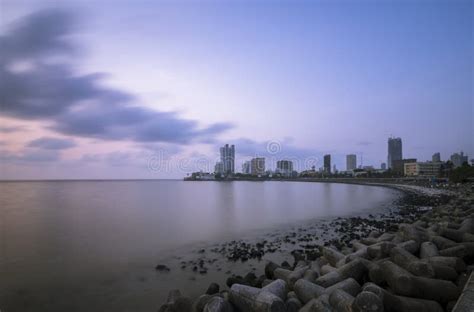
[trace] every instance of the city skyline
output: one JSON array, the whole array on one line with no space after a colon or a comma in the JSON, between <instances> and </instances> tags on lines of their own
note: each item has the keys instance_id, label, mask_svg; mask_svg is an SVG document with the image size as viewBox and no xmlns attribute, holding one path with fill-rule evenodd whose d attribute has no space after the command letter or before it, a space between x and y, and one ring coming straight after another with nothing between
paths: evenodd
<instances>
[{"instance_id":1,"label":"city skyline","mask_svg":"<svg viewBox=\"0 0 474 312\"><path fill-rule=\"evenodd\" d=\"M446 161L453 153L462 151L470 157L474 156L473 129L472 57L474 53L472 36L473 4L469 1L391 2L379 4L360 2L245 3L236 1L229 4L181 2L138 2L133 6L123 3L72 1L52 7L40 1L2 1L2 23L0 27L0 69L5 82L0 87L2 106L0 113L0 179L127 178L180 178L188 172L196 171L203 160L212 168L220 156L218 148L227 143L236 145L236 168L242 168L242 162L256 156L280 158L293 157L300 159L315 158L317 168L323 166L323 155L331 153L331 167L346 168L346 154L356 154L358 163L378 167L387 161L386 137L394 136L403 138L404 157L429 160L436 151ZM270 142L280 150L267 149Z\"/></svg>"}]
</instances>

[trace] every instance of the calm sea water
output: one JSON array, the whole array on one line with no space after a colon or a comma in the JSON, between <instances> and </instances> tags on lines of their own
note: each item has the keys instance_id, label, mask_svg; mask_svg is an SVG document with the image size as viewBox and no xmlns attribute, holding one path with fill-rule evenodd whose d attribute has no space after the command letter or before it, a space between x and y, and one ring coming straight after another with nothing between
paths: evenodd
<instances>
[{"instance_id":1,"label":"calm sea water","mask_svg":"<svg viewBox=\"0 0 474 312\"><path fill-rule=\"evenodd\" d=\"M260 230L276 228L310 219L349 215L372 210L393 200L398 193L390 189L368 186L322 183L280 182L191 182L163 181L110 181L0 182L0 311L155 311L171 285L178 287L189 284L186 276L177 274L163 277L152 270L159 259L203 242L212 242L235 238ZM200 278L203 283L216 279L219 275ZM206 289L199 289L196 294Z\"/></svg>"}]
</instances>

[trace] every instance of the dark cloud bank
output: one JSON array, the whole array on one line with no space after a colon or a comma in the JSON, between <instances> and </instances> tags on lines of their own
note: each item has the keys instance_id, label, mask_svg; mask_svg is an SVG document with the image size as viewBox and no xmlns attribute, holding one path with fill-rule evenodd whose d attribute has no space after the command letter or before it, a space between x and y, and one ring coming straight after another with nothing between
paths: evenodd
<instances>
[{"instance_id":1,"label":"dark cloud bank","mask_svg":"<svg viewBox=\"0 0 474 312\"><path fill-rule=\"evenodd\" d=\"M45 149L48 150L62 150L74 147L76 145L74 141L70 139L63 139L55 138L43 137L32 141L27 145L28 147Z\"/></svg>"},{"instance_id":2,"label":"dark cloud bank","mask_svg":"<svg viewBox=\"0 0 474 312\"><path fill-rule=\"evenodd\" d=\"M195 141L202 142L213 142L218 134L232 127L230 123L217 123L201 129L197 121L181 118L174 112L162 112L138 106L138 101L133 95L126 92L101 85L100 80L103 75L96 73L81 76L74 71L74 65L71 61L80 56L77 49L70 37L75 31L75 17L68 12L57 10L47 10L38 12L28 16L15 23L6 34L0 37L0 82L1 115L26 120L46 120L50 122L50 128L61 134L108 140L131 140L137 142L163 142L185 144ZM44 145L53 150L58 143L40 141L32 144ZM55 59L70 60L69 62L51 62Z\"/></svg>"}]
</instances>

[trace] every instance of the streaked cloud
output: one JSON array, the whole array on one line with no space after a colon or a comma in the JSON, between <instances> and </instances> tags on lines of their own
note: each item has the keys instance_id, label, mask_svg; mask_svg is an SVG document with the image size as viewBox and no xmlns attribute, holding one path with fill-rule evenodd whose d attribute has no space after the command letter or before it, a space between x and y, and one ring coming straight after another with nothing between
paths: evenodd
<instances>
[{"instance_id":1,"label":"streaked cloud","mask_svg":"<svg viewBox=\"0 0 474 312\"><path fill-rule=\"evenodd\" d=\"M46 137L41 137L43 138L36 139L29 142L27 146L29 147L38 148L49 150L61 150L71 148L76 146L76 143L71 139L65 139Z\"/></svg>"},{"instance_id":2,"label":"streaked cloud","mask_svg":"<svg viewBox=\"0 0 474 312\"><path fill-rule=\"evenodd\" d=\"M174 112L165 112L144 108L134 95L125 91L104 86L102 82L105 75L101 73L80 74L75 71L76 65L70 61L77 60L80 55L76 44L71 37L78 26L75 22L76 18L72 13L60 10L44 10L25 17L13 24L7 33L0 37L0 72L2 79L0 86L0 96L2 100L2 108L1 115L26 120L44 120L49 122L49 129L61 134L106 140L125 140L139 142L164 142L186 144L196 141L203 142L213 142L217 135L233 127L230 123L221 122L202 127L196 120L183 118Z\"/></svg>"}]
</instances>

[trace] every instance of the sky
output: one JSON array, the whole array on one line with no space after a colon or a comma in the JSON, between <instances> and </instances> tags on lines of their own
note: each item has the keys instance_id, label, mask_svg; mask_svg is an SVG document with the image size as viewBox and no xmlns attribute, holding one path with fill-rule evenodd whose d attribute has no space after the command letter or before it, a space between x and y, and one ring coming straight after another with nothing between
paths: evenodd
<instances>
[{"instance_id":1,"label":"sky","mask_svg":"<svg viewBox=\"0 0 474 312\"><path fill-rule=\"evenodd\" d=\"M345 170L345 154L357 154L359 164L378 167L387 160L387 139L391 136L403 138L403 157L430 161L432 153L439 152L444 161L454 152L463 151L474 159L473 1L447 1L182 1L80 0L68 1L2 0L0 7L0 179L74 179L181 178L196 170L213 171L221 144L236 145L236 169L244 161L256 156L265 156L271 169L278 159L293 159L298 170L322 166L322 155L330 153L337 169Z\"/></svg>"}]
</instances>

